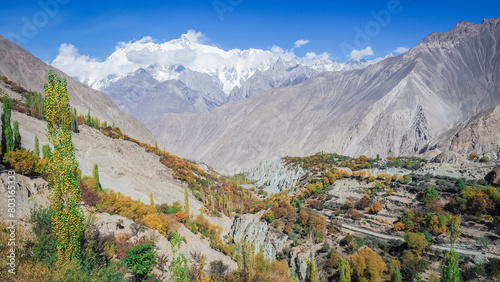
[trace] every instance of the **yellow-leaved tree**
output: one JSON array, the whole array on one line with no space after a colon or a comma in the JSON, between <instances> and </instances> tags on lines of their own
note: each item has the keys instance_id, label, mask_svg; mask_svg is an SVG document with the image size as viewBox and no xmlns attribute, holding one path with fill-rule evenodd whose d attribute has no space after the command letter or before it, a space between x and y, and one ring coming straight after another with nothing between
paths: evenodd
<instances>
[{"instance_id":1,"label":"yellow-leaved tree","mask_svg":"<svg viewBox=\"0 0 500 282\"><path fill-rule=\"evenodd\" d=\"M54 232L57 238L58 266L70 261L79 262L81 255L81 238L83 234L83 225L84 215L80 203L82 200L81 191L79 186L78 163L75 156L71 130L71 112L69 104L69 97L66 85L66 80L57 76L51 71L49 72L48 83L44 85L45 93L45 106L47 126L47 136L50 142L53 144L54 150L50 158L47 170L51 201L51 206L55 212L52 218L52 224Z\"/></svg>"}]
</instances>

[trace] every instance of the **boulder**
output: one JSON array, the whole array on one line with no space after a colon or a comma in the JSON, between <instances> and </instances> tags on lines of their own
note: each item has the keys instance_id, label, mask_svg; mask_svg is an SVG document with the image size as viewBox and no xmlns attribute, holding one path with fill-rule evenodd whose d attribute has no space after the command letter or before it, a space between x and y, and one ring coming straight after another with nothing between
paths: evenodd
<instances>
[{"instance_id":1,"label":"boulder","mask_svg":"<svg viewBox=\"0 0 500 282\"><path fill-rule=\"evenodd\" d=\"M492 185L496 187L500 187L500 165L497 165L496 167L485 176L485 181L488 183L486 184Z\"/></svg>"}]
</instances>

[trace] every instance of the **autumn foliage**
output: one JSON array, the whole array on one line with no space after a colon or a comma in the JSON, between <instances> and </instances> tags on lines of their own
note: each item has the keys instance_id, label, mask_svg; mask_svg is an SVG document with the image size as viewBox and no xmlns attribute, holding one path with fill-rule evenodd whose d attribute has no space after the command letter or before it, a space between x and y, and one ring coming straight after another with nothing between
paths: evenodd
<instances>
[{"instance_id":1,"label":"autumn foliage","mask_svg":"<svg viewBox=\"0 0 500 282\"><path fill-rule=\"evenodd\" d=\"M353 274L357 276L360 281L379 281L385 271L387 271L387 267L381 256L369 248L361 249L357 254L352 255L350 258L350 262Z\"/></svg>"},{"instance_id":2,"label":"autumn foliage","mask_svg":"<svg viewBox=\"0 0 500 282\"><path fill-rule=\"evenodd\" d=\"M147 227L160 232L164 237L176 228L176 219L169 215L163 213L159 213L155 207L141 202L132 200L131 196L125 196L120 193L117 193L111 190L106 190L100 194L102 199L100 204L98 206L99 210L103 212L114 213L132 219L137 222L143 222Z\"/></svg>"},{"instance_id":3,"label":"autumn foliage","mask_svg":"<svg viewBox=\"0 0 500 282\"><path fill-rule=\"evenodd\" d=\"M370 213L374 214L378 214L378 211L379 213L382 209L382 206L380 202L379 201L375 201L377 202L374 202L372 206L370 208Z\"/></svg>"}]
</instances>

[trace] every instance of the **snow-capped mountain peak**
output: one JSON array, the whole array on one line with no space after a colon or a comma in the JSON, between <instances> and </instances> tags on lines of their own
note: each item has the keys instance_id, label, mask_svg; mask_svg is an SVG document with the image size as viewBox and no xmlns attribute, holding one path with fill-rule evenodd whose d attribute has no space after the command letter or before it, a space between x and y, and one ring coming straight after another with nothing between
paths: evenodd
<instances>
[{"instance_id":1,"label":"snow-capped mountain peak","mask_svg":"<svg viewBox=\"0 0 500 282\"><path fill-rule=\"evenodd\" d=\"M52 65L65 71L73 77L97 90L101 90L122 78L134 73L138 69L142 68L160 82L176 79L181 71L178 66L187 69L212 76L222 84L222 90L227 96L235 88L241 87L257 70L262 71L283 64L289 68L298 64L312 69L316 72L331 71L339 71L354 68L351 64L332 62L326 53L320 56L310 52L303 58L296 57L293 51L287 51L275 46L269 50L253 49L242 50L234 49L226 51L218 47L204 44L204 37L202 33L191 30L176 39L161 43L155 43L151 37L145 37L139 40L119 43L114 52L104 61L100 62L87 56L79 55L76 47L70 44L61 45L58 55ZM356 68L361 66L356 64Z\"/></svg>"}]
</instances>

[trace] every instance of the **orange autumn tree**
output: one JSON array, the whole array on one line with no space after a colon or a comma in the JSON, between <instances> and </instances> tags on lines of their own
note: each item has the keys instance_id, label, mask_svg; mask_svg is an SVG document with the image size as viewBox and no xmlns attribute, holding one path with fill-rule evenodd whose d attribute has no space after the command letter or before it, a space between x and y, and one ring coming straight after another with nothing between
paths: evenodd
<instances>
[{"instance_id":1,"label":"orange autumn tree","mask_svg":"<svg viewBox=\"0 0 500 282\"><path fill-rule=\"evenodd\" d=\"M378 211L379 213L382 209L382 206L380 202L379 201L375 201L377 202L374 202L370 209L370 213L374 214L378 214Z\"/></svg>"},{"instance_id":2,"label":"orange autumn tree","mask_svg":"<svg viewBox=\"0 0 500 282\"><path fill-rule=\"evenodd\" d=\"M387 267L381 256L369 248L361 249L357 254L352 255L350 258L350 262L353 273L357 276L360 281L379 281L385 271L387 271Z\"/></svg>"}]
</instances>

